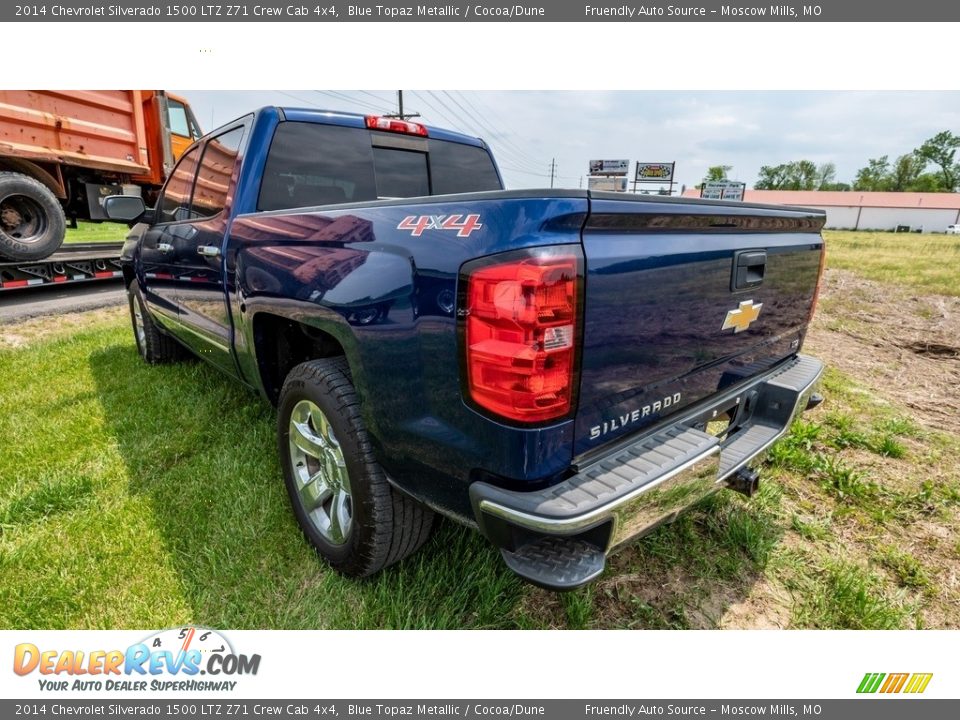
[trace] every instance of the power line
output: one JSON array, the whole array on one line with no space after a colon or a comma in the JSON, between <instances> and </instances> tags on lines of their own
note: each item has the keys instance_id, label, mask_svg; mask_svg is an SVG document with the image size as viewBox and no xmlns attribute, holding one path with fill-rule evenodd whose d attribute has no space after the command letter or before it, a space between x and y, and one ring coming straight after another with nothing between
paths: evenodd
<instances>
[{"instance_id":1,"label":"power line","mask_svg":"<svg viewBox=\"0 0 960 720\"><path fill-rule=\"evenodd\" d=\"M318 108L322 106L317 104L312 101L300 97L287 92L281 91L276 91L280 94L303 103L312 107Z\"/></svg>"},{"instance_id":2,"label":"power line","mask_svg":"<svg viewBox=\"0 0 960 720\"><path fill-rule=\"evenodd\" d=\"M349 103L353 105L360 106L373 110L379 113L385 112L384 107L377 106L369 102L356 98L350 96L344 93L340 93L335 91L327 91L315 90L314 92L331 97L340 101ZM389 109L385 111L389 113Z\"/></svg>"},{"instance_id":3,"label":"power line","mask_svg":"<svg viewBox=\"0 0 960 720\"><path fill-rule=\"evenodd\" d=\"M494 140L491 136L497 133L481 125L481 132L477 132L477 121L457 103L458 107L470 118L469 122L464 120L441 98L432 91L425 91L435 99L438 104L444 108L444 117L448 111L457 120L457 124L472 126L471 132L478 135L486 135L490 138L489 143L499 145L496 154L504 157L514 163L531 169L540 167L540 163L536 161L529 161L520 156L506 145L501 145L500 140ZM451 101L455 103L455 99L450 97Z\"/></svg>"},{"instance_id":4,"label":"power line","mask_svg":"<svg viewBox=\"0 0 960 720\"><path fill-rule=\"evenodd\" d=\"M496 129L485 123L480 119L480 114L462 93L456 93L473 109L477 116L475 120L480 126L488 138L490 143L498 146L498 154L504 154L512 156L513 161L528 167L541 167L543 160L535 158L527 153L501 133L498 133ZM470 116L470 112L449 93L444 91L451 101Z\"/></svg>"},{"instance_id":5,"label":"power line","mask_svg":"<svg viewBox=\"0 0 960 720\"><path fill-rule=\"evenodd\" d=\"M498 133L488 125L484 124L481 120L463 106L452 94L447 91L440 91L453 103L477 126L479 126L484 134L490 139L490 142L496 142L502 145L517 156L518 161L535 166L540 164L540 161L528 156L518 149L511 147L512 143L505 138L493 139ZM438 97L438 101L443 102L441 98Z\"/></svg>"},{"instance_id":6,"label":"power line","mask_svg":"<svg viewBox=\"0 0 960 720\"><path fill-rule=\"evenodd\" d=\"M536 172L524 170L519 168L511 167L505 164L500 163L500 167L507 170L524 174L545 178L549 177L549 173L545 172Z\"/></svg>"},{"instance_id":7,"label":"power line","mask_svg":"<svg viewBox=\"0 0 960 720\"><path fill-rule=\"evenodd\" d=\"M389 101L371 92L361 90L356 92L373 98L379 102L389 102Z\"/></svg>"},{"instance_id":8,"label":"power line","mask_svg":"<svg viewBox=\"0 0 960 720\"><path fill-rule=\"evenodd\" d=\"M510 140L506 138L502 138L501 141L505 144L512 145L519 154L527 158L532 162L539 163L540 160L530 155ZM471 107L479 118L487 119L470 100L466 95L459 91L455 92L463 99L465 103ZM504 126L504 122L494 123L488 122L489 125L494 125L498 124Z\"/></svg>"},{"instance_id":9,"label":"power line","mask_svg":"<svg viewBox=\"0 0 960 720\"><path fill-rule=\"evenodd\" d=\"M446 114L438 109L422 95L416 91L410 91L434 113L439 116L443 116L443 122L449 125L452 129L456 129L461 132L466 132L467 129L462 127L461 121L455 120L451 120Z\"/></svg>"},{"instance_id":10,"label":"power line","mask_svg":"<svg viewBox=\"0 0 960 720\"><path fill-rule=\"evenodd\" d=\"M397 98L398 112L389 114L384 117L395 118L402 120L410 118L420 117L420 113L404 113L403 96L403 90L397 90Z\"/></svg>"}]
</instances>

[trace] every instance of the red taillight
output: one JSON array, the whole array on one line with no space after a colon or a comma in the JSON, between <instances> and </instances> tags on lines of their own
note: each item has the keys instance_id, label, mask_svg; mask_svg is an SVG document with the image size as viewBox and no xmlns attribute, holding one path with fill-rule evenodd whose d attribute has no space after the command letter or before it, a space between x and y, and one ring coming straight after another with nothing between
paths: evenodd
<instances>
[{"instance_id":1,"label":"red taillight","mask_svg":"<svg viewBox=\"0 0 960 720\"><path fill-rule=\"evenodd\" d=\"M579 259L573 255L542 255L489 264L467 271L465 349L468 391L474 403L504 418L518 422L538 423L562 417L570 413L574 394L578 312Z\"/></svg>"},{"instance_id":2,"label":"red taillight","mask_svg":"<svg viewBox=\"0 0 960 720\"><path fill-rule=\"evenodd\" d=\"M366 127L370 129L414 135L425 137L428 136L427 128L421 124L393 118L369 115L371 116L365 116Z\"/></svg>"},{"instance_id":3,"label":"red taillight","mask_svg":"<svg viewBox=\"0 0 960 720\"><path fill-rule=\"evenodd\" d=\"M826 260L826 244L824 243L821 249L821 254L819 264L816 286L814 293L808 318L808 323L813 320L821 290Z\"/></svg>"}]
</instances>

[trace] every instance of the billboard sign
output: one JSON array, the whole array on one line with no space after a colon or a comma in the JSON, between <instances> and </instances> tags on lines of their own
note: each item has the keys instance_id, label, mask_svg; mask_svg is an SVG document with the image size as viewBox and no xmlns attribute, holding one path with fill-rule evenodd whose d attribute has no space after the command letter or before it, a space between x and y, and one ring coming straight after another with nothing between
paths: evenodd
<instances>
[{"instance_id":1,"label":"billboard sign","mask_svg":"<svg viewBox=\"0 0 960 720\"><path fill-rule=\"evenodd\" d=\"M616 192L627 192L627 179L625 176L621 177L609 177L599 176L597 177L588 177L588 186L589 190Z\"/></svg>"},{"instance_id":2,"label":"billboard sign","mask_svg":"<svg viewBox=\"0 0 960 720\"><path fill-rule=\"evenodd\" d=\"M595 176L627 176L629 167L629 160L589 160L589 174Z\"/></svg>"},{"instance_id":3,"label":"billboard sign","mask_svg":"<svg viewBox=\"0 0 960 720\"><path fill-rule=\"evenodd\" d=\"M745 189L745 183L727 180L719 181L707 181L702 185L700 197L704 199L713 199L718 200L722 199L734 201L743 201Z\"/></svg>"},{"instance_id":4,"label":"billboard sign","mask_svg":"<svg viewBox=\"0 0 960 720\"><path fill-rule=\"evenodd\" d=\"M636 166L635 179L638 182L673 182L675 163L644 163L638 162Z\"/></svg>"}]
</instances>

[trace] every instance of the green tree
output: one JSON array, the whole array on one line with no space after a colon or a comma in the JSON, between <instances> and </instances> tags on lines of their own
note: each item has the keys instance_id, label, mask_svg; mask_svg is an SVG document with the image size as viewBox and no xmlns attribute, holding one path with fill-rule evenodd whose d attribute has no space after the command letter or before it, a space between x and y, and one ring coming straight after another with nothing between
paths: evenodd
<instances>
[{"instance_id":1,"label":"green tree","mask_svg":"<svg viewBox=\"0 0 960 720\"><path fill-rule=\"evenodd\" d=\"M694 186L698 189L702 189L705 182L725 180L728 178L728 174L732 167L728 165L718 165L709 167L701 183Z\"/></svg>"},{"instance_id":2,"label":"green tree","mask_svg":"<svg viewBox=\"0 0 960 720\"><path fill-rule=\"evenodd\" d=\"M960 164L956 159L956 152L960 145L960 136L955 135L949 131L943 131L923 143L916 151L916 155L927 162L932 163L940 169L944 190L950 192L955 191L960 173Z\"/></svg>"},{"instance_id":3,"label":"green tree","mask_svg":"<svg viewBox=\"0 0 960 720\"><path fill-rule=\"evenodd\" d=\"M820 165L817 169L817 177L816 181L818 190L824 190L833 189L832 185L836 184L836 167L834 163L828 162Z\"/></svg>"},{"instance_id":4,"label":"green tree","mask_svg":"<svg viewBox=\"0 0 960 720\"><path fill-rule=\"evenodd\" d=\"M889 156L885 155L878 158L869 159L867 166L858 170L853 185L854 190L873 191L880 191L888 189L888 179L890 168L888 157Z\"/></svg>"},{"instance_id":5,"label":"green tree","mask_svg":"<svg viewBox=\"0 0 960 720\"><path fill-rule=\"evenodd\" d=\"M946 192L944 191L942 174L926 172L919 175L909 186L908 190L914 192Z\"/></svg>"},{"instance_id":6,"label":"green tree","mask_svg":"<svg viewBox=\"0 0 960 720\"><path fill-rule=\"evenodd\" d=\"M831 162L818 166L810 160L803 159L774 166L761 166L758 179L754 185L755 189L778 190L812 190L817 189L835 179L835 168Z\"/></svg>"},{"instance_id":7,"label":"green tree","mask_svg":"<svg viewBox=\"0 0 960 720\"><path fill-rule=\"evenodd\" d=\"M834 182L832 183L828 183L822 186L818 189L822 191L849 191L852 189L850 183L840 182Z\"/></svg>"},{"instance_id":8,"label":"green tree","mask_svg":"<svg viewBox=\"0 0 960 720\"><path fill-rule=\"evenodd\" d=\"M818 171L816 164L808 160L802 160L788 164L790 168L789 173L790 180L788 189L795 190L812 190L816 188Z\"/></svg>"},{"instance_id":9,"label":"green tree","mask_svg":"<svg viewBox=\"0 0 960 720\"><path fill-rule=\"evenodd\" d=\"M909 153L900 156L895 160L888 173L886 186L890 190L900 192L913 190L913 185L924 170L926 162L915 153Z\"/></svg>"},{"instance_id":10,"label":"green tree","mask_svg":"<svg viewBox=\"0 0 960 720\"><path fill-rule=\"evenodd\" d=\"M732 170L732 166L726 165L718 165L709 167L704 178L704 182L711 181L727 180L729 171Z\"/></svg>"},{"instance_id":11,"label":"green tree","mask_svg":"<svg viewBox=\"0 0 960 720\"><path fill-rule=\"evenodd\" d=\"M788 177L788 168L786 164L772 166L762 166L759 171L759 177L753 188L760 190L770 190L783 189Z\"/></svg>"}]
</instances>

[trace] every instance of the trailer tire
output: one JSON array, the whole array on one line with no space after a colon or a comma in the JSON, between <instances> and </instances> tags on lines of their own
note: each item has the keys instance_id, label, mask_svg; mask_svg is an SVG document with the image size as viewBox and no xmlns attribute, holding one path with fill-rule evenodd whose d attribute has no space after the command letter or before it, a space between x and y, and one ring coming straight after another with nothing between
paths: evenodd
<instances>
[{"instance_id":1,"label":"trailer tire","mask_svg":"<svg viewBox=\"0 0 960 720\"><path fill-rule=\"evenodd\" d=\"M136 346L138 353L147 364L164 364L184 360L187 356L187 351L172 338L160 332L150 316L136 280L134 280L127 289L129 308Z\"/></svg>"},{"instance_id":2,"label":"trailer tire","mask_svg":"<svg viewBox=\"0 0 960 720\"><path fill-rule=\"evenodd\" d=\"M0 256L12 261L36 261L51 255L62 245L65 235L66 223L62 207L53 193L43 184L30 176L15 172L0 172Z\"/></svg>"},{"instance_id":3,"label":"trailer tire","mask_svg":"<svg viewBox=\"0 0 960 720\"><path fill-rule=\"evenodd\" d=\"M360 402L352 384L346 359L338 357L305 362L293 368L285 380L278 404L278 446L285 482L295 515L302 532L313 547L335 570L349 577L366 577L412 554L429 538L435 516L431 510L394 488L376 459L360 411Z\"/></svg>"}]
</instances>

